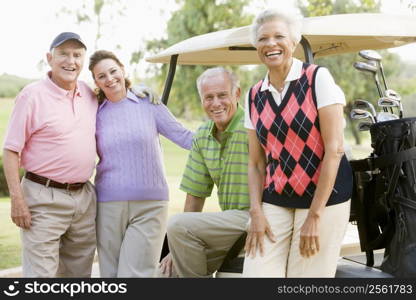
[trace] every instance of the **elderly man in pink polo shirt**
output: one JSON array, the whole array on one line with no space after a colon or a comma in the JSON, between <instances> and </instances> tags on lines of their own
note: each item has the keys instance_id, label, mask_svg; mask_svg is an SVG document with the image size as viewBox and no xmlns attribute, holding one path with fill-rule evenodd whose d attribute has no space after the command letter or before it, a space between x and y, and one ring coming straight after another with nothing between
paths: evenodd
<instances>
[{"instance_id":1,"label":"elderly man in pink polo shirt","mask_svg":"<svg viewBox=\"0 0 416 300\"><path fill-rule=\"evenodd\" d=\"M4 146L4 167L11 198L11 217L14 223L22 229L21 234L23 249L23 276L28 277L90 277L92 264L96 246L95 224L96 208L96 197L93 185L88 181L94 170L96 153L95 130L97 102L94 92L83 82L77 80L83 66L86 50L86 46L77 33L65 32L58 35L51 44L47 59L51 69L45 79L26 86L18 95L8 128ZM20 184L19 178L19 160L26 173Z\"/></svg>"}]
</instances>

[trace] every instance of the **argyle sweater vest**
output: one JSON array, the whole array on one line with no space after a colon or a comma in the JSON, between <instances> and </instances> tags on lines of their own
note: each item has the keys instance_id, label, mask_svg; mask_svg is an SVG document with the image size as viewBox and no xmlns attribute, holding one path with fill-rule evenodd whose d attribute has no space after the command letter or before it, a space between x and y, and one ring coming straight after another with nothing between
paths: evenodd
<instances>
[{"instance_id":1,"label":"argyle sweater vest","mask_svg":"<svg viewBox=\"0 0 416 300\"><path fill-rule=\"evenodd\" d=\"M263 195L263 201L281 206L299 208L308 208L312 200L320 174L321 164L324 154L324 145L321 137L314 84L317 71L319 67L316 65L304 63L302 69L301 77L291 82L287 91L280 105L277 104L269 90L261 91L263 80L259 82L250 89L249 96L249 107L250 117L258 137L267 157L266 178ZM345 155L341 161L337 179L327 205L332 205L346 201L351 197L352 185L352 172Z\"/></svg>"}]
</instances>

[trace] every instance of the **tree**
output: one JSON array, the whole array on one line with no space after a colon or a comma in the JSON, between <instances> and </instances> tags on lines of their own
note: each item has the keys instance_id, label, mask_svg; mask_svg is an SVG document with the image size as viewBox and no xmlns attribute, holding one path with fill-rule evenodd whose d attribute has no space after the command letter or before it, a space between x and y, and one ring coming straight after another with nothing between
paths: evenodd
<instances>
[{"instance_id":1,"label":"tree","mask_svg":"<svg viewBox=\"0 0 416 300\"><path fill-rule=\"evenodd\" d=\"M126 8L122 4L121 0L93 0L95 1L84 0L80 8L73 8L63 7L61 11L57 15L58 17L61 13L69 15L74 15L76 19L77 24L88 23L92 23L96 28L94 43L94 50L98 50L98 43L102 35L103 27L106 23L104 19L104 14L107 13L107 17L106 20L110 20L114 21L114 16L124 16L123 10ZM120 48L121 46L117 44L116 48Z\"/></svg>"},{"instance_id":2,"label":"tree","mask_svg":"<svg viewBox=\"0 0 416 300\"><path fill-rule=\"evenodd\" d=\"M148 41L147 49L151 52L158 52L163 49L178 42L191 37L219 30L242 26L250 24L253 17L245 14L243 10L249 0L179 0L182 4L181 8L172 14L172 18L168 21L167 38ZM177 115L182 115L189 118L193 115L201 113L201 106L195 83L197 77L207 67L201 66L178 66L175 77L172 90L170 94L170 98L175 104L169 107ZM164 65L161 70L156 70L158 83L161 87L166 77L167 71L167 65Z\"/></svg>"},{"instance_id":3,"label":"tree","mask_svg":"<svg viewBox=\"0 0 416 300\"><path fill-rule=\"evenodd\" d=\"M123 11L126 9L122 4L121 0L97 0L91 1L87 0L83 0L82 5L76 8L63 6L56 14L56 18L60 18L62 15L75 16L76 24L80 25L83 23L92 23L96 28L94 42L94 50L97 50L99 41L102 36L103 28L107 23L107 19L114 21L115 16L124 16ZM49 65L43 57L37 64L37 69L41 72ZM115 48L120 49L122 46L117 44ZM106 18L104 18L105 12L106 14Z\"/></svg>"}]
</instances>

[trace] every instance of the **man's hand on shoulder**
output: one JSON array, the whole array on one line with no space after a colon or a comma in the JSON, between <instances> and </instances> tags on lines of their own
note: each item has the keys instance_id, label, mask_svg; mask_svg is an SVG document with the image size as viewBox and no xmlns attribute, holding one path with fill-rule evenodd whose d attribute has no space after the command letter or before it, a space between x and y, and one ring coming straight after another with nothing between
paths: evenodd
<instances>
[{"instance_id":1,"label":"man's hand on shoulder","mask_svg":"<svg viewBox=\"0 0 416 300\"><path fill-rule=\"evenodd\" d=\"M157 94L149 87L143 84L136 84L131 87L132 92L137 96L140 98L149 98L149 101L153 104L158 105L162 103L161 100Z\"/></svg>"}]
</instances>

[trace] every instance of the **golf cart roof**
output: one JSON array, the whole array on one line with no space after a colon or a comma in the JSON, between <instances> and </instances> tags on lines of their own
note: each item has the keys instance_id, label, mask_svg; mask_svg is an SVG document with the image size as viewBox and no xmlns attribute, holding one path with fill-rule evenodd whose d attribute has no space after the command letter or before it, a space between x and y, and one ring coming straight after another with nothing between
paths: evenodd
<instances>
[{"instance_id":1,"label":"golf cart roof","mask_svg":"<svg viewBox=\"0 0 416 300\"><path fill-rule=\"evenodd\" d=\"M362 14L345 14L303 18L303 38L310 46L309 53L314 58L338 54L356 52L365 49L383 49L401 46L409 43L416 42L416 20L415 16L401 15L360 13ZM146 58L147 62L158 63L171 63L171 57L177 55L177 64L194 65L209 65L256 64L260 63L255 50L250 43L249 26L219 31L193 37L177 43L155 55ZM294 55L301 60L310 61L307 57L308 53L303 43L298 45Z\"/></svg>"}]
</instances>

